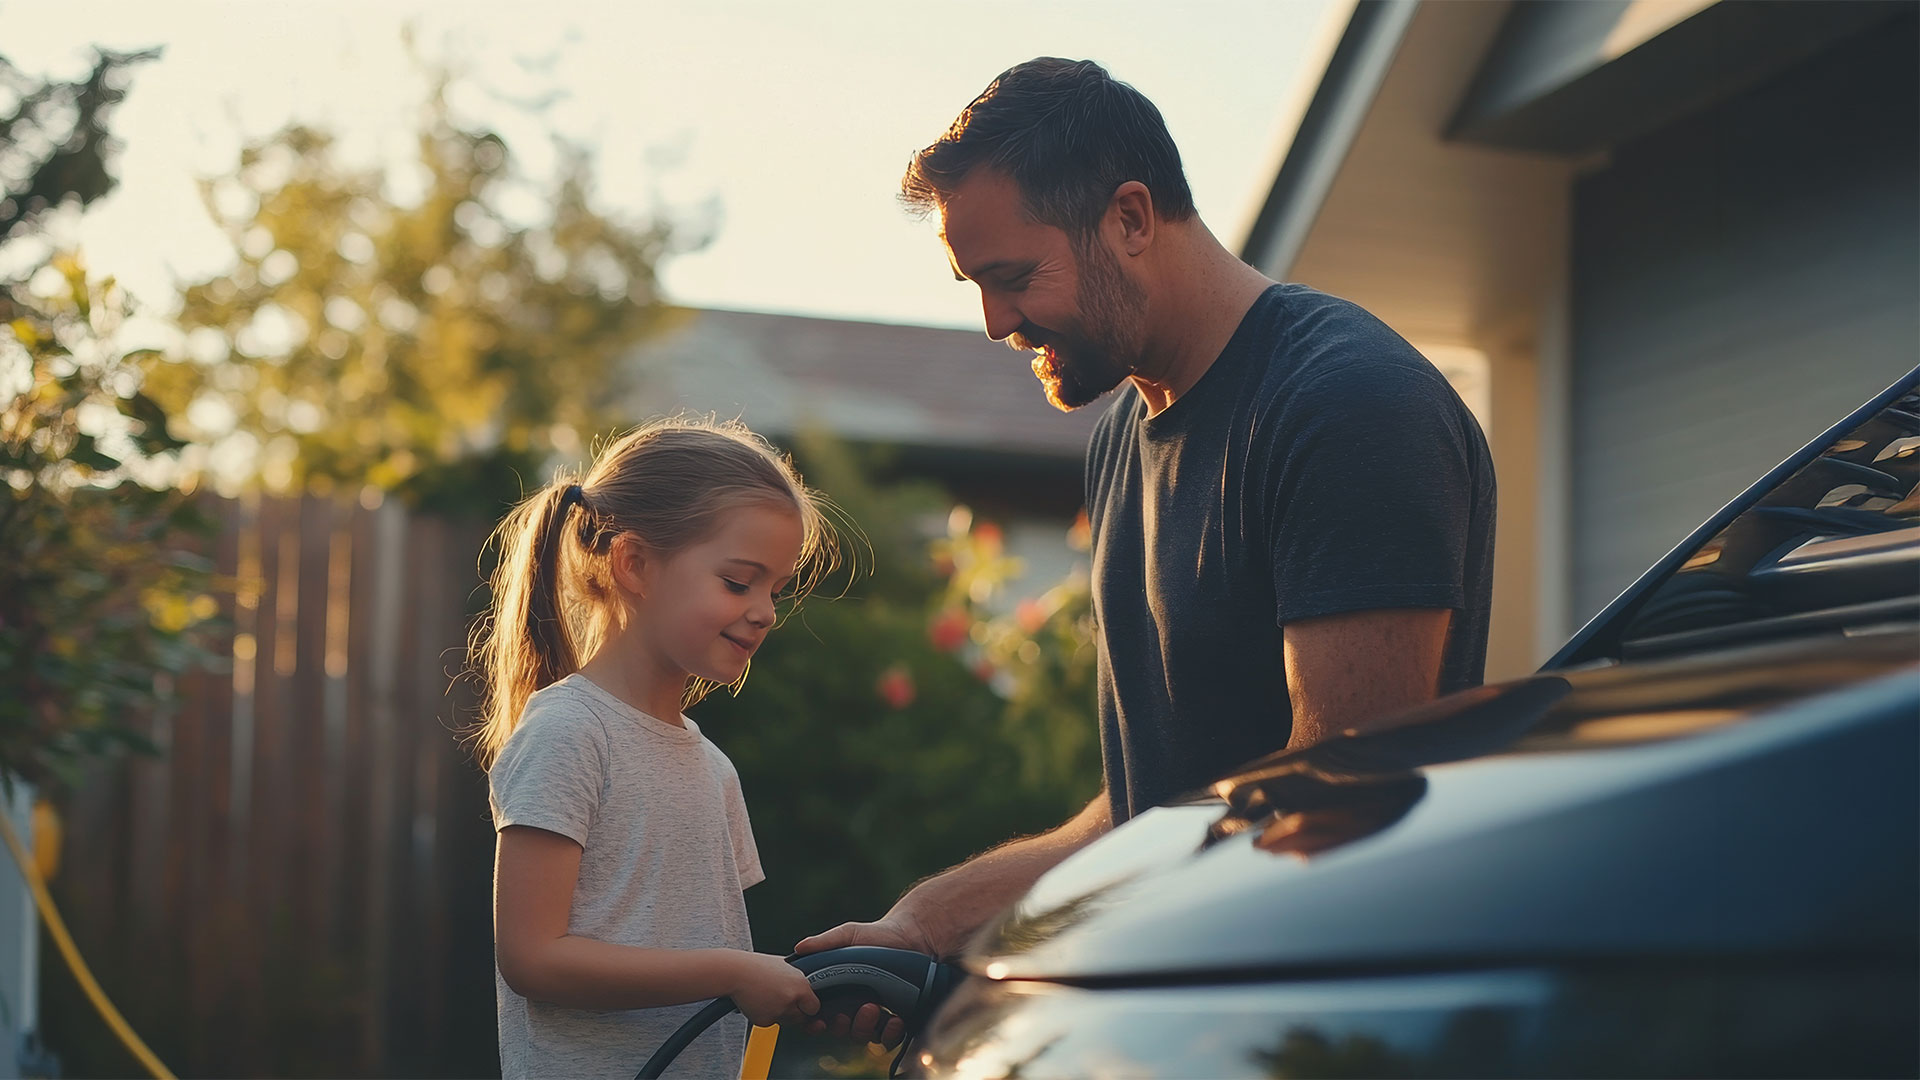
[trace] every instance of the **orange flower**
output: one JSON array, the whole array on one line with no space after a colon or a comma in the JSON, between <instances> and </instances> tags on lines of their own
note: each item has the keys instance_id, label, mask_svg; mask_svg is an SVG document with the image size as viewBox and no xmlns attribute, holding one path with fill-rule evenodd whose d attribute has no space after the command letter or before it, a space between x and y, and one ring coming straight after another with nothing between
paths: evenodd
<instances>
[{"instance_id":1,"label":"orange flower","mask_svg":"<svg viewBox=\"0 0 1920 1080\"><path fill-rule=\"evenodd\" d=\"M991 522L979 524L973 531L974 539L982 554L987 558L997 557L1003 549L1004 534L1000 526Z\"/></svg>"}]
</instances>

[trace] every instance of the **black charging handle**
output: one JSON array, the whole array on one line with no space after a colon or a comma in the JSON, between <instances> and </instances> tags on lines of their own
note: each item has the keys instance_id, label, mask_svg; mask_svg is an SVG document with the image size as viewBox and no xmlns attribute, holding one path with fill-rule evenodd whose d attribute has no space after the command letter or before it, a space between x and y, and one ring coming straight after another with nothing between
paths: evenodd
<instances>
[{"instance_id":1,"label":"black charging handle","mask_svg":"<svg viewBox=\"0 0 1920 1080\"><path fill-rule=\"evenodd\" d=\"M901 1019L909 1036L918 1031L959 980L958 970L920 952L876 946L853 946L788 957L788 961L805 974L816 995L823 1000L874 1002ZM688 1020L659 1047L637 1074L636 1080L655 1080L692 1040L737 1007L731 998L718 998Z\"/></svg>"}]
</instances>

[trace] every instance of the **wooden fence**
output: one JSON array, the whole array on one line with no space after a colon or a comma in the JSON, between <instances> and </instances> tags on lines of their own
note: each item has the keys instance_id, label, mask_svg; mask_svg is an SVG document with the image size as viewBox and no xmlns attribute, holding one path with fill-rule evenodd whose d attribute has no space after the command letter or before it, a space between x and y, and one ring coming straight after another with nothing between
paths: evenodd
<instances>
[{"instance_id":1,"label":"wooden fence","mask_svg":"<svg viewBox=\"0 0 1920 1080\"><path fill-rule=\"evenodd\" d=\"M456 735L473 717L471 687L456 682L467 623L481 596L476 565L485 527L410 514L398 505L307 497L208 501L221 526L211 555L238 586L228 599L232 672L183 674L183 708L149 722L161 756L97 766L63 804L67 833L55 892L103 985L163 1060L182 1076L496 1076L489 891L492 841L483 777ZM136 1075L55 959L43 964L43 1029L71 1075Z\"/></svg>"}]
</instances>

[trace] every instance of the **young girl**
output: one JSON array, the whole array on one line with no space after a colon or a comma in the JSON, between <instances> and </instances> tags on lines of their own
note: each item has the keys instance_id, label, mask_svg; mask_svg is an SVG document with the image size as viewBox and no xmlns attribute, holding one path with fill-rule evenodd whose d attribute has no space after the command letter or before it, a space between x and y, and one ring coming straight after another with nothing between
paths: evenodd
<instances>
[{"instance_id":1,"label":"young girl","mask_svg":"<svg viewBox=\"0 0 1920 1080\"><path fill-rule=\"evenodd\" d=\"M491 620L475 635L474 658L489 690L478 749L488 769L497 843L495 899L498 1016L503 1077L628 1077L706 999L730 995L742 1010L689 1045L667 1075L729 1078L739 1075L747 1025L799 1019L819 1008L805 978L779 957L752 952L742 891L763 878L736 771L682 710L715 687L744 681L750 658L775 621L776 597L808 589L830 540L818 506L787 460L743 426L677 419L651 424L611 444L578 483L560 479L521 503L503 522Z\"/></svg>"}]
</instances>

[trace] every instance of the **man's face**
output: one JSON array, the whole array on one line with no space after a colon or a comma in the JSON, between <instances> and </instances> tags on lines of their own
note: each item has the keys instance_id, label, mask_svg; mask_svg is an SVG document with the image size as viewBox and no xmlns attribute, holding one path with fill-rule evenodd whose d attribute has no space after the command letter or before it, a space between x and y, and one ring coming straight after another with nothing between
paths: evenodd
<instances>
[{"instance_id":1,"label":"man's face","mask_svg":"<svg viewBox=\"0 0 1920 1080\"><path fill-rule=\"evenodd\" d=\"M1076 245L1063 229L1031 220L1014 180L997 170L982 168L971 173L941 206L942 234L955 274L979 287L988 337L1036 354L1032 366L1050 401L1063 411L1086 405L1117 386L1138 366L1144 342L1145 294L1127 275L1098 233Z\"/></svg>"}]
</instances>

